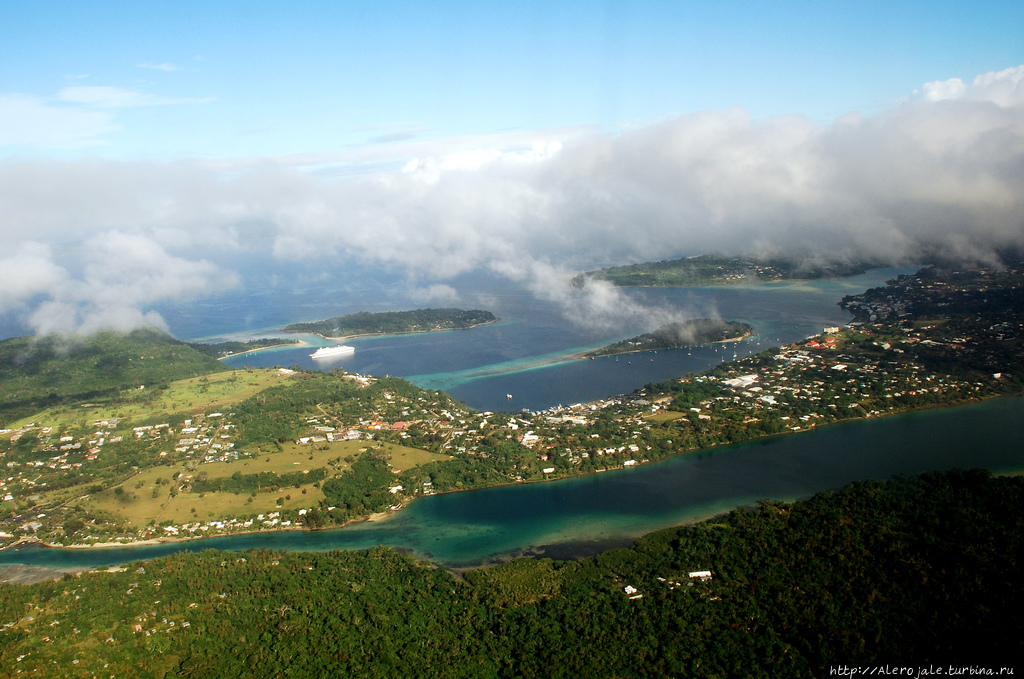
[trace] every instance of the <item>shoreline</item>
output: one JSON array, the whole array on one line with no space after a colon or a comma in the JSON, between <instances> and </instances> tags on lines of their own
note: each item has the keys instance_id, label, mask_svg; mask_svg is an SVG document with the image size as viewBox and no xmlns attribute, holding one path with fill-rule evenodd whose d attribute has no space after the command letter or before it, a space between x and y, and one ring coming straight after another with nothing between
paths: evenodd
<instances>
[{"instance_id":1,"label":"shoreline","mask_svg":"<svg viewBox=\"0 0 1024 679\"><path fill-rule=\"evenodd\" d=\"M9 544L0 546L0 552L18 547L20 545L36 545L42 548L83 550L124 548L193 542L207 539L284 532L305 531L312 532L341 529L355 523L386 521L399 511L389 510L351 518L340 524L314 528L299 526L278 527L267 529L252 529L222 533L182 536L163 536L128 542L75 543L67 545L48 542L32 536L24 536ZM419 498L406 498L403 504L403 508L407 503ZM13 566L18 564L0 564L0 571L6 566Z\"/></svg>"},{"instance_id":2,"label":"shoreline","mask_svg":"<svg viewBox=\"0 0 1024 679\"><path fill-rule=\"evenodd\" d=\"M700 344L682 345L669 347L647 348L633 349L604 354L595 354L588 352L570 355L570 360L602 358L626 354L641 353L655 351L667 351L685 348L695 348L715 344L726 344L732 342L739 342L755 335L752 329L744 335L732 338L728 338L706 342Z\"/></svg>"},{"instance_id":3,"label":"shoreline","mask_svg":"<svg viewBox=\"0 0 1024 679\"><path fill-rule=\"evenodd\" d=\"M349 519L342 524L313 528L301 526L280 527L266 530L257 529L210 535L192 536L164 536L131 542L110 542L87 544L80 543L68 545L48 543L33 536L25 536L14 542L0 547L0 552L24 544L37 544L42 547L58 549L103 549L192 542L206 539L288 531L325 531L341 529L355 523L387 521L400 511L391 509ZM679 450L656 459L639 461L637 466L660 462L676 456L718 449L723 447L741 445L778 437L792 436L844 423L870 420L941 409L960 407L1006 397L1024 398L1021 394L1011 395L994 395L951 403L940 403L876 415L845 418L797 431L785 431L772 434L764 434L733 443L715 443L705 446ZM477 487L455 489L438 492L431 495L443 495L525 484L548 483L593 475L599 473L627 469L623 464L592 471L534 479L514 480ZM428 496L402 497L403 509L413 502ZM0 564L0 569L4 568L5 564Z\"/></svg>"},{"instance_id":4,"label":"shoreline","mask_svg":"<svg viewBox=\"0 0 1024 679\"><path fill-rule=\"evenodd\" d=\"M290 527L267 530L249 530L222 534L190 537L161 537L135 543L108 543L69 546L49 544L31 536L25 536L13 544L36 544L41 547L88 549L114 547L133 547L139 545L182 543L216 537L229 537L237 535L291 531L307 531L338 530L351 524L372 521L386 521L398 511L385 511L348 520L344 524L319 528ZM138 561L146 562L153 558L129 558L114 565L82 566L41 565L13 562L0 563L0 584L30 584L85 572L117 572L116 568ZM479 564L450 567L439 564L434 565L455 573L496 565L504 561L520 558L543 557L550 550L558 550L562 542L533 546L519 554L506 554ZM1002 398L1024 398L1021 394L1008 395L995 395L948 404L934 404L879 416L850 418L829 423L829 425L899 415L980 404ZM754 437L744 441L728 444L719 444L674 452L656 460L649 460L644 462L661 462L678 455L754 443L760 440L802 433L813 429L804 429ZM520 483L540 483L592 476L596 471L552 478L505 482L482 487L445 491L437 495L514 485ZM711 512L674 525L683 526L693 525L710 518L727 514L737 508L751 506L746 504L739 504L727 510ZM433 563L429 556L418 555L412 550L393 546L396 551L409 555L422 563ZM996 476L1024 476L1024 469L1005 472L989 472ZM571 561L581 557L569 555L553 557L561 561ZM644 533L627 539L630 543L648 533ZM404 506L425 495L403 501ZM571 552L574 541L567 541L566 548ZM282 551L310 551L298 549L276 548ZM621 469L621 465L606 470Z\"/></svg>"},{"instance_id":5,"label":"shoreline","mask_svg":"<svg viewBox=\"0 0 1024 679\"><path fill-rule=\"evenodd\" d=\"M224 355L217 358L218 361L234 357L272 349L289 348L299 348L303 346L311 346L310 343L303 340L297 340L293 343L270 345Z\"/></svg>"}]
</instances>

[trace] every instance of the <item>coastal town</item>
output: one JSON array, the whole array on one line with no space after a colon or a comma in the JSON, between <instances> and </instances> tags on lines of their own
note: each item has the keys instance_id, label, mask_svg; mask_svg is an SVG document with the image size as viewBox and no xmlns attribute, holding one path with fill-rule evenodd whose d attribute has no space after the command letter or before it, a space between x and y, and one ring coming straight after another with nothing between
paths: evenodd
<instances>
[{"instance_id":1,"label":"coastal town","mask_svg":"<svg viewBox=\"0 0 1024 679\"><path fill-rule=\"evenodd\" d=\"M121 417L114 407L95 419L48 413L0 432L0 508L0 545L29 540L68 545L117 544L254 531L322 527L396 511L419 496L506 483L532 482L631 467L676 454L778 434L794 434L844 420L869 418L1020 392L1024 328L1020 315L1021 273L1015 270L937 273L928 269L842 302L856 317L848 326L827 328L800 342L726 362L706 372L653 384L627 395L533 412L477 412L439 392L423 391L402 380L342 373L314 374L285 369L224 373L240 385L262 379L275 386L202 412L177 412L160 422L144 416ZM353 467L373 462L383 470L368 487L353 486Z\"/></svg>"}]
</instances>

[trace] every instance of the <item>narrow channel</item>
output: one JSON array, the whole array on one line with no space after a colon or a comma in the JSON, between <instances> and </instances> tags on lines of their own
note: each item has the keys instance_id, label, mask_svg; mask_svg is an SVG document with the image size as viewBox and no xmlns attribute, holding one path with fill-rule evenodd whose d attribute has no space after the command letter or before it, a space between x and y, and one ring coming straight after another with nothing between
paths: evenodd
<instances>
[{"instance_id":1,"label":"narrow channel","mask_svg":"<svg viewBox=\"0 0 1024 679\"><path fill-rule=\"evenodd\" d=\"M697 521L765 498L791 500L842 487L850 482L956 468L986 468L997 474L1024 472L1024 398L1000 398L953 408L927 410L884 418L846 422L806 432L680 455L642 466L548 483L524 484L422 498L384 521L353 524L345 528L311 532L291 531L229 536L184 542L116 548L60 549L33 547L0 551L0 564L23 564L48 567L93 567L150 559L186 550L267 548L300 551L365 548L383 543L450 568L470 567L520 555L537 555L566 558L590 555L610 547L626 545L639 536L661 528Z\"/></svg>"}]
</instances>

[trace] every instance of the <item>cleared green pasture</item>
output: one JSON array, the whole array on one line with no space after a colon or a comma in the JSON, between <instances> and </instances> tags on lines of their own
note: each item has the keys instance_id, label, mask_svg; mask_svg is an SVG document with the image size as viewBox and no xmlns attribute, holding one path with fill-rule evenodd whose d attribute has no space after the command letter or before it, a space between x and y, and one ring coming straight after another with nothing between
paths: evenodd
<instances>
[{"instance_id":1,"label":"cleared green pasture","mask_svg":"<svg viewBox=\"0 0 1024 679\"><path fill-rule=\"evenodd\" d=\"M345 462L346 457L355 457L371 448L385 452L389 457L388 462L396 473L430 462L448 460L451 456L390 443L378 443L373 441L356 440L332 443L323 442L300 444L290 442L279 446L281 452L257 455L255 459L241 460L232 464L243 464L243 473L255 473L268 471L279 474L306 468L299 465L304 464L319 468L331 462L334 469L340 471L349 467L349 463ZM234 467L228 475L238 469Z\"/></svg>"},{"instance_id":2,"label":"cleared green pasture","mask_svg":"<svg viewBox=\"0 0 1024 679\"><path fill-rule=\"evenodd\" d=\"M661 423L673 421L686 417L686 414L678 411L660 411L660 412L648 414L643 416L643 419L650 422Z\"/></svg>"},{"instance_id":3,"label":"cleared green pasture","mask_svg":"<svg viewBox=\"0 0 1024 679\"><path fill-rule=\"evenodd\" d=\"M432 452L420 449L390 444L384 444L382 449L390 455L388 462L394 472L398 473L431 462L449 460L451 456Z\"/></svg>"},{"instance_id":4,"label":"cleared green pasture","mask_svg":"<svg viewBox=\"0 0 1024 679\"><path fill-rule=\"evenodd\" d=\"M351 466L344 458L354 459L372 447L389 455L389 463L396 473L428 462L450 459L447 455L387 443L379 444L369 441L347 441L337 443L285 444L279 452L263 453L254 458L244 458L230 462L215 462L198 465L195 470L189 472L185 462L151 467L141 471L120 485L125 494L119 497L112 488L82 499L79 503L88 510L114 513L137 527L169 520L177 524L228 518L238 515L315 507L324 499L323 493L311 483L298 487L286 486L275 492L239 493L218 491L202 493L180 492L173 498L169 493L174 474L191 475L206 473L209 480L229 477L235 473L252 474L267 472L282 474L325 467L333 474L339 473ZM278 497L285 499L282 505L277 504ZM169 483L157 485L158 478Z\"/></svg>"},{"instance_id":5,"label":"cleared green pasture","mask_svg":"<svg viewBox=\"0 0 1024 679\"><path fill-rule=\"evenodd\" d=\"M169 520L177 524L228 518L244 514L273 512L282 509L315 508L324 498L322 492L311 484L306 484L298 488L291 486L272 493L264 492L254 495L243 493L216 492L208 493L178 493L176 497L171 497L167 486L159 486L160 494L155 498L151 496L154 485L146 485L136 490L134 482L129 482L129 490L135 497L121 500L109 490L88 500L90 509L115 513L135 526L144 526L153 521L157 523ZM277 504L277 498L286 498L282 506Z\"/></svg>"},{"instance_id":6,"label":"cleared green pasture","mask_svg":"<svg viewBox=\"0 0 1024 679\"><path fill-rule=\"evenodd\" d=\"M156 392L151 400L143 400L145 388L132 400L115 403L99 403L74 406L62 406L41 412L14 423L17 427L30 422L45 426L89 428L95 420L117 418L131 422L149 421L168 417L178 414L200 414L221 408L244 400L287 379L288 375L273 369L249 369L224 372L172 382L167 389Z\"/></svg>"}]
</instances>

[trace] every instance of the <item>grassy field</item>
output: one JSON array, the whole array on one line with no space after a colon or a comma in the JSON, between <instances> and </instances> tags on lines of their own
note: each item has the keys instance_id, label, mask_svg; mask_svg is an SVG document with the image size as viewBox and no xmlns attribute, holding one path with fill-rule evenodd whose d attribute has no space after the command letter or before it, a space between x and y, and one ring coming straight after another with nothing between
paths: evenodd
<instances>
[{"instance_id":1,"label":"grassy field","mask_svg":"<svg viewBox=\"0 0 1024 679\"><path fill-rule=\"evenodd\" d=\"M108 512L121 516L135 526L145 526L151 521L158 523L169 520L177 524L225 518L242 514L265 513L282 509L315 508L325 497L312 483L282 488L276 492L260 492L255 495L229 492L183 493L171 498L169 483L174 475L205 472L210 480L228 477L237 472L252 474L267 472L282 474L327 467L332 474L341 473L351 465L345 458L353 460L372 446L390 455L389 463L397 473L431 461L450 459L446 455L390 444L377 444L366 441L348 441L331 444L285 444L279 452L261 454L255 458L203 464L190 473L183 462L147 468L120 485L126 495L120 496L110 489L81 500L88 510ZM58 500L57 491L47 499ZM276 504L279 497L284 499L283 505ZM156 484L159 478L169 484ZM71 497L75 493L64 491L67 496Z\"/></svg>"},{"instance_id":2,"label":"grassy field","mask_svg":"<svg viewBox=\"0 0 1024 679\"><path fill-rule=\"evenodd\" d=\"M677 420L686 416L685 413L674 411L661 411L656 413L647 414L643 416L643 419L650 422L661 423L673 421Z\"/></svg>"},{"instance_id":3,"label":"grassy field","mask_svg":"<svg viewBox=\"0 0 1024 679\"><path fill-rule=\"evenodd\" d=\"M429 462L451 459L447 456L389 443L357 440L333 443L268 443L249 451L247 456L230 462L212 462L195 466L195 462L185 460L143 468L119 484L89 495L89 484L38 493L34 500L41 506L78 506L90 512L115 514L137 527L168 521L180 524L291 509L315 508L325 497L311 482L258 493L229 491L179 492L172 497L171 489L185 479L174 480L174 476L204 473L210 482L240 473L244 475L263 473L283 474L326 469L329 476L344 473L359 456L371 448L386 453L395 474ZM231 406L288 379L288 374L275 369L240 369L177 380L160 389L145 387L124 392L116 404L57 405L22 421L55 429L48 436L72 435L85 438L96 428L95 421L118 417L117 435L130 436L130 427L171 421L173 428L185 418L217 411L231 412Z\"/></svg>"},{"instance_id":4,"label":"grassy field","mask_svg":"<svg viewBox=\"0 0 1024 679\"><path fill-rule=\"evenodd\" d=\"M88 407L76 406L62 406L39 413L16 422L14 426L20 426L31 421L43 426L66 426L70 425L87 428L96 420L114 417L132 422L157 420L175 414L200 414L242 401L285 380L288 376L273 369L254 369L216 373L205 376L185 379L170 383L168 389L157 391L151 400L136 399L115 404L95 404Z\"/></svg>"},{"instance_id":5,"label":"grassy field","mask_svg":"<svg viewBox=\"0 0 1024 679\"><path fill-rule=\"evenodd\" d=\"M420 449L406 447L389 444L384 444L383 449L390 454L389 463L393 470L396 474L429 462L446 460L451 459L451 456L431 452Z\"/></svg>"},{"instance_id":6,"label":"grassy field","mask_svg":"<svg viewBox=\"0 0 1024 679\"><path fill-rule=\"evenodd\" d=\"M86 337L74 336L20 337L0 341L0 424L5 428L31 414L61 404L81 403L86 400L103 403L118 400L123 392L135 393L142 384L149 388L194 376L215 374L226 370L226 366L156 329L139 329L130 333L100 332Z\"/></svg>"},{"instance_id":7,"label":"grassy field","mask_svg":"<svg viewBox=\"0 0 1024 679\"><path fill-rule=\"evenodd\" d=\"M151 521L158 523L169 520L177 524L228 518L242 514L271 512L283 509L314 508L324 499L322 492L308 483L299 488L289 487L273 493L241 494L218 492L201 494L191 493L179 493L175 498L168 495L168 486L161 486L158 498L152 498L152 485L146 485L138 489L130 482L131 492L136 496L132 499L120 500L109 491L89 500L90 508L118 514L135 526L145 526ZM286 498L282 506L276 503L279 497Z\"/></svg>"},{"instance_id":8,"label":"grassy field","mask_svg":"<svg viewBox=\"0 0 1024 679\"><path fill-rule=\"evenodd\" d=\"M389 463L396 473L430 462L450 459L450 456L388 443L381 444L376 442L356 440L332 443L300 444L291 442L279 445L280 452L259 454L255 459L237 461L226 475L239 471L237 465L242 464L242 473L272 472L278 474L296 471L298 469L322 467L330 463L335 470L340 471L348 468L350 464L345 461L346 456L354 458L371 447L378 448L389 455ZM213 472L209 472L211 478L216 478Z\"/></svg>"}]
</instances>

